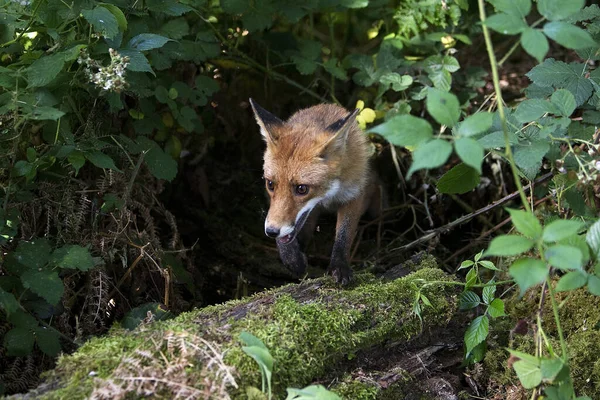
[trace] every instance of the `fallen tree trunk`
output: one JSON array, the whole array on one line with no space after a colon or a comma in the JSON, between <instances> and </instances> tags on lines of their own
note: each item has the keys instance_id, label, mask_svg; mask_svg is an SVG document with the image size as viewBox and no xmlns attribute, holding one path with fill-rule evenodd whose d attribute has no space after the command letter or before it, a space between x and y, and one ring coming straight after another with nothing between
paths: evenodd
<instances>
[{"instance_id":1,"label":"fallen tree trunk","mask_svg":"<svg viewBox=\"0 0 600 400\"><path fill-rule=\"evenodd\" d=\"M340 289L327 277L262 292L244 300L234 301L183 314L172 320L154 322L129 331L116 327L106 336L92 339L73 354L60 357L56 368L45 375L45 383L29 393L14 398L70 399L93 398L140 398L150 396L166 398L232 399L247 398L248 388L261 386L261 377L257 363L243 352L239 337L241 332L247 331L263 341L274 358L273 391L275 399L284 398L286 387L303 387L317 381L328 386L332 382L341 382L356 366L350 359L386 358L385 347L410 349L417 355L419 348L433 348L428 340L433 332L437 338L456 311L457 285L446 284L454 279L437 268L431 257L426 257L416 271L404 277L386 282L369 275L359 275L353 287ZM415 303L421 294L432 304L427 306L420 302L420 317L413 312ZM340 387L339 393L348 398L376 398L372 397L349 397L347 388ZM394 383L394 377L388 376L381 379ZM386 385L378 384L375 390L384 390ZM381 366L383 359L372 364Z\"/></svg>"}]
</instances>

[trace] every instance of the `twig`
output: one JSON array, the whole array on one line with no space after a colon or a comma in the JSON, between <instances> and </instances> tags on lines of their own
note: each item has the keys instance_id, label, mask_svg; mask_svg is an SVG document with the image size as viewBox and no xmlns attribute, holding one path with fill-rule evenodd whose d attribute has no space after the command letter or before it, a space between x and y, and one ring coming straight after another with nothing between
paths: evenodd
<instances>
[{"instance_id":1,"label":"twig","mask_svg":"<svg viewBox=\"0 0 600 400\"><path fill-rule=\"evenodd\" d=\"M431 230L425 232L425 235L414 241L406 245L390 250L392 252L406 250L422 243L426 242L443 233L446 233L452 229L464 223L505 203L521 195L520 191L516 191L497 201L474 212L461 217L456 220L441 227ZM551 178L554 175L550 172L537 179L534 183L541 183ZM532 185L528 185L523 188L523 192L529 191ZM527 201L524 202L525 207L530 207Z\"/></svg>"}]
</instances>

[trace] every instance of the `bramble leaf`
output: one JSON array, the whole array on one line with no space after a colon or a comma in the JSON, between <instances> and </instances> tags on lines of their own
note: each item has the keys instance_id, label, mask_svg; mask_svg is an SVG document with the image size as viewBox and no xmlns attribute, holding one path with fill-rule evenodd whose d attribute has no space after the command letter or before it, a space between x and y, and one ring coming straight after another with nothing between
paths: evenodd
<instances>
[{"instance_id":1,"label":"bramble leaf","mask_svg":"<svg viewBox=\"0 0 600 400\"><path fill-rule=\"evenodd\" d=\"M429 122L424 119L408 114L393 117L384 123L371 128L370 132L378 133L395 146L418 146L427 141L433 137L433 130Z\"/></svg>"},{"instance_id":2,"label":"bramble leaf","mask_svg":"<svg viewBox=\"0 0 600 400\"><path fill-rule=\"evenodd\" d=\"M481 166L483 159L484 155L484 151L482 147L476 140L467 137L463 137L456 140L454 144L457 153L464 163L473 168L481 175Z\"/></svg>"},{"instance_id":3,"label":"bramble leaf","mask_svg":"<svg viewBox=\"0 0 600 400\"><path fill-rule=\"evenodd\" d=\"M29 289L34 293L40 296L53 305L57 305L63 294L64 290L64 286L56 271L46 270L28 270L21 275L21 280L24 287Z\"/></svg>"},{"instance_id":4,"label":"bramble leaf","mask_svg":"<svg viewBox=\"0 0 600 400\"><path fill-rule=\"evenodd\" d=\"M485 253L485 256L508 256L517 255L527 251L534 246L534 242L526 237L515 235L502 235L493 239L488 249Z\"/></svg>"},{"instance_id":5,"label":"bramble leaf","mask_svg":"<svg viewBox=\"0 0 600 400\"><path fill-rule=\"evenodd\" d=\"M561 45L570 49L583 49L598 46L590 34L586 31L580 28L565 22L556 21L554 22L550 22L544 25L543 32L549 37Z\"/></svg>"},{"instance_id":6,"label":"bramble leaf","mask_svg":"<svg viewBox=\"0 0 600 400\"><path fill-rule=\"evenodd\" d=\"M473 168L463 163L459 163L447 172L438 180L437 187L441 193L452 194L461 194L466 193L477 187L480 181L480 174Z\"/></svg>"},{"instance_id":7,"label":"bramble leaf","mask_svg":"<svg viewBox=\"0 0 600 400\"><path fill-rule=\"evenodd\" d=\"M520 289L520 295L522 296L526 290L545 281L548 274L548 269L545 263L538 259L524 258L514 262L509 269L509 274L514 278Z\"/></svg>"},{"instance_id":8,"label":"bramble leaf","mask_svg":"<svg viewBox=\"0 0 600 400\"><path fill-rule=\"evenodd\" d=\"M562 20L578 12L585 4L585 0L571 0L567 1L559 0L539 0L538 5L538 11L546 18L551 21Z\"/></svg>"},{"instance_id":9,"label":"bramble leaf","mask_svg":"<svg viewBox=\"0 0 600 400\"><path fill-rule=\"evenodd\" d=\"M521 210L511 209L507 208L512 220L513 224L518 231L529 238L536 239L541 236L542 232L542 227L535 215L529 212Z\"/></svg>"},{"instance_id":10,"label":"bramble leaf","mask_svg":"<svg viewBox=\"0 0 600 400\"><path fill-rule=\"evenodd\" d=\"M538 62L542 62L547 53L549 49L549 45L548 41L545 36L539 29L528 28L522 32L521 39L521 43L525 51L532 56L538 60Z\"/></svg>"},{"instance_id":11,"label":"bramble leaf","mask_svg":"<svg viewBox=\"0 0 600 400\"><path fill-rule=\"evenodd\" d=\"M457 134L460 136L472 136L486 131L490 129L493 122L494 114L489 112L479 112L466 118L458 125Z\"/></svg>"},{"instance_id":12,"label":"bramble leaf","mask_svg":"<svg viewBox=\"0 0 600 400\"><path fill-rule=\"evenodd\" d=\"M588 276L585 272L581 271L572 271L562 276L556 286L556 291L560 292L563 291L568 291L572 290L577 289L586 285L588 280Z\"/></svg>"},{"instance_id":13,"label":"bramble leaf","mask_svg":"<svg viewBox=\"0 0 600 400\"><path fill-rule=\"evenodd\" d=\"M483 315L474 319L469 326L465 332L464 341L467 349L467 353L470 353L474 347L483 342L487 336L489 332L489 320L487 316Z\"/></svg>"},{"instance_id":14,"label":"bramble leaf","mask_svg":"<svg viewBox=\"0 0 600 400\"><path fill-rule=\"evenodd\" d=\"M577 247L559 244L550 247L545 251L545 256L549 264L557 268L564 270L581 270L583 257L581 251Z\"/></svg>"},{"instance_id":15,"label":"bramble leaf","mask_svg":"<svg viewBox=\"0 0 600 400\"><path fill-rule=\"evenodd\" d=\"M440 139L435 139L419 146L413 153L413 162L408 172L407 179L416 171L422 169L431 169L439 167L446 162L452 152L452 145L447 141Z\"/></svg>"},{"instance_id":16,"label":"bramble leaf","mask_svg":"<svg viewBox=\"0 0 600 400\"><path fill-rule=\"evenodd\" d=\"M485 24L490 28L499 33L507 35L512 35L520 33L527 29L528 27L523 18L518 17L514 15L505 13L499 13L493 15L486 19Z\"/></svg>"},{"instance_id":17,"label":"bramble leaf","mask_svg":"<svg viewBox=\"0 0 600 400\"><path fill-rule=\"evenodd\" d=\"M429 114L439 123L451 127L455 125L458 121L460 116L460 104L457 97L453 94L434 88L429 88L426 101L426 107Z\"/></svg>"},{"instance_id":18,"label":"bramble leaf","mask_svg":"<svg viewBox=\"0 0 600 400\"><path fill-rule=\"evenodd\" d=\"M583 227L583 223L579 221L575 220L556 220L547 225L544 229L542 237L545 242L556 242L577 234L579 230Z\"/></svg>"}]
</instances>

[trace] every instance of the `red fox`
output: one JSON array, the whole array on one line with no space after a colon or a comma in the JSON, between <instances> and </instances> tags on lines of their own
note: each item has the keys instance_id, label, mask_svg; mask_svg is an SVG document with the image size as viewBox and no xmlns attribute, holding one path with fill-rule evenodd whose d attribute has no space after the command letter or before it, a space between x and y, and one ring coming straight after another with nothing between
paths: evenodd
<instances>
[{"instance_id":1,"label":"red fox","mask_svg":"<svg viewBox=\"0 0 600 400\"><path fill-rule=\"evenodd\" d=\"M339 106L331 104L322 104L298 111L286 121L281 120L250 99L251 106L267 146L264 156L264 179L270 199L270 206L265 222L265 232L268 237L275 238L281 259L285 266L297 274L303 274L307 265L307 260L302 248L313 233L321 209L337 212L336 236L328 270L336 282L346 285L352 278L352 271L349 264L351 247L361 215L370 208L377 211L380 201L376 176L370 165L371 148L367 139L355 120L358 110L350 112Z\"/></svg>"}]
</instances>

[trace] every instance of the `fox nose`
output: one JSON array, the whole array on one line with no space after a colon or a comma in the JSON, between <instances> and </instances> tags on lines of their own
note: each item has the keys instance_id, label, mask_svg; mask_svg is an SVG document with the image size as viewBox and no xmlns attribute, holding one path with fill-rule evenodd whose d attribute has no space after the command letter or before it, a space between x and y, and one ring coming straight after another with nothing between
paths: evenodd
<instances>
[{"instance_id":1,"label":"fox nose","mask_svg":"<svg viewBox=\"0 0 600 400\"><path fill-rule=\"evenodd\" d=\"M280 231L280 229L273 227L269 226L265 228L265 232L268 237L275 238L279 235Z\"/></svg>"}]
</instances>

